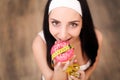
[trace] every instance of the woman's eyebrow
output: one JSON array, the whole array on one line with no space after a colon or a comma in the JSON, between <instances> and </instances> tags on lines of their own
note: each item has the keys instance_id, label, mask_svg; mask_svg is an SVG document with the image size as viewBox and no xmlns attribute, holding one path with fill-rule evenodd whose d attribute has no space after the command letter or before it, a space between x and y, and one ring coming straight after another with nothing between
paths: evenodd
<instances>
[{"instance_id":1,"label":"woman's eyebrow","mask_svg":"<svg viewBox=\"0 0 120 80\"><path fill-rule=\"evenodd\" d=\"M69 23L80 22L80 20L71 20L73 21L69 21ZM62 22L54 18L50 18L50 20L57 21L58 22Z\"/></svg>"},{"instance_id":2,"label":"woman's eyebrow","mask_svg":"<svg viewBox=\"0 0 120 80\"><path fill-rule=\"evenodd\" d=\"M80 20L72 20L74 21L69 21L69 23L80 22Z\"/></svg>"},{"instance_id":3,"label":"woman's eyebrow","mask_svg":"<svg viewBox=\"0 0 120 80\"><path fill-rule=\"evenodd\" d=\"M60 21L54 18L50 18L50 20L56 21L60 22Z\"/></svg>"}]
</instances>

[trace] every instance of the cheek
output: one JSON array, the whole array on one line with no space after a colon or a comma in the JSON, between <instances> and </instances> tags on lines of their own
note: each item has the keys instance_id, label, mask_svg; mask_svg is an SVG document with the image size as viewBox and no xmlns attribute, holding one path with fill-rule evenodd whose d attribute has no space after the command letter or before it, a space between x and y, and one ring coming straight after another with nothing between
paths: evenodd
<instances>
[{"instance_id":1,"label":"cheek","mask_svg":"<svg viewBox=\"0 0 120 80\"><path fill-rule=\"evenodd\" d=\"M81 30L79 30L74 33L75 35L75 37L79 37Z\"/></svg>"},{"instance_id":2,"label":"cheek","mask_svg":"<svg viewBox=\"0 0 120 80\"><path fill-rule=\"evenodd\" d=\"M52 36L54 36L56 33L56 29L54 27L50 25L49 28L49 30Z\"/></svg>"},{"instance_id":3,"label":"cheek","mask_svg":"<svg viewBox=\"0 0 120 80\"><path fill-rule=\"evenodd\" d=\"M77 29L76 29L70 32L72 33L74 37L79 37L81 31L81 27Z\"/></svg>"},{"instance_id":4,"label":"cheek","mask_svg":"<svg viewBox=\"0 0 120 80\"><path fill-rule=\"evenodd\" d=\"M49 26L49 30L52 35L53 35L53 30L51 26Z\"/></svg>"}]
</instances>

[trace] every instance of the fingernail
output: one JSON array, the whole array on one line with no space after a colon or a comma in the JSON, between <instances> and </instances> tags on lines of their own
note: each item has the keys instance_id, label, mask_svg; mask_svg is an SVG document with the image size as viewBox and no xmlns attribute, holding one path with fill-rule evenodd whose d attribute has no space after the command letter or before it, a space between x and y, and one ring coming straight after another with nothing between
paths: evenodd
<instances>
[{"instance_id":1,"label":"fingernail","mask_svg":"<svg viewBox=\"0 0 120 80\"><path fill-rule=\"evenodd\" d=\"M74 62L77 62L77 59L75 59Z\"/></svg>"},{"instance_id":2,"label":"fingernail","mask_svg":"<svg viewBox=\"0 0 120 80\"><path fill-rule=\"evenodd\" d=\"M69 76L72 78L73 78L73 76Z\"/></svg>"},{"instance_id":3,"label":"fingernail","mask_svg":"<svg viewBox=\"0 0 120 80\"><path fill-rule=\"evenodd\" d=\"M58 62L58 65L62 64L60 63L62 62Z\"/></svg>"},{"instance_id":4,"label":"fingernail","mask_svg":"<svg viewBox=\"0 0 120 80\"><path fill-rule=\"evenodd\" d=\"M69 61L68 60L66 64L69 64L71 62Z\"/></svg>"}]
</instances>

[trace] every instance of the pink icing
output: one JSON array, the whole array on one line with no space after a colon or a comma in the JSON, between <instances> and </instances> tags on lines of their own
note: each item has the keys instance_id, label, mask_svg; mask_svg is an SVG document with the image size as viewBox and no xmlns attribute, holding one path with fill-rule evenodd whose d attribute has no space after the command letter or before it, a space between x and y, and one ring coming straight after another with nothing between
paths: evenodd
<instances>
[{"instance_id":1,"label":"pink icing","mask_svg":"<svg viewBox=\"0 0 120 80\"><path fill-rule=\"evenodd\" d=\"M69 50L65 52L60 54L54 58L57 62L65 62L72 58L72 57L74 53L73 54L74 50L72 47L70 50L69 48ZM53 54L55 51L60 49L64 47L65 46L70 45L68 41L61 41L63 42L57 41L59 42L54 42L56 43L52 46L51 50L51 54Z\"/></svg>"}]
</instances>

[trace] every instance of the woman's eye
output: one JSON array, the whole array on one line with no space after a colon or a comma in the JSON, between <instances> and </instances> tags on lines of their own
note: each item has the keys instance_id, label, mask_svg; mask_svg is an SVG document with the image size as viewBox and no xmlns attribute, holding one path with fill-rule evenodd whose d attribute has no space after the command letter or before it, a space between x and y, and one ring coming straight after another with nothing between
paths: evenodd
<instances>
[{"instance_id":1,"label":"woman's eye","mask_svg":"<svg viewBox=\"0 0 120 80\"><path fill-rule=\"evenodd\" d=\"M71 27L77 27L79 25L76 23L71 23Z\"/></svg>"},{"instance_id":2,"label":"woman's eye","mask_svg":"<svg viewBox=\"0 0 120 80\"><path fill-rule=\"evenodd\" d=\"M55 26L56 26L60 23L57 21L52 21L52 25Z\"/></svg>"}]
</instances>

